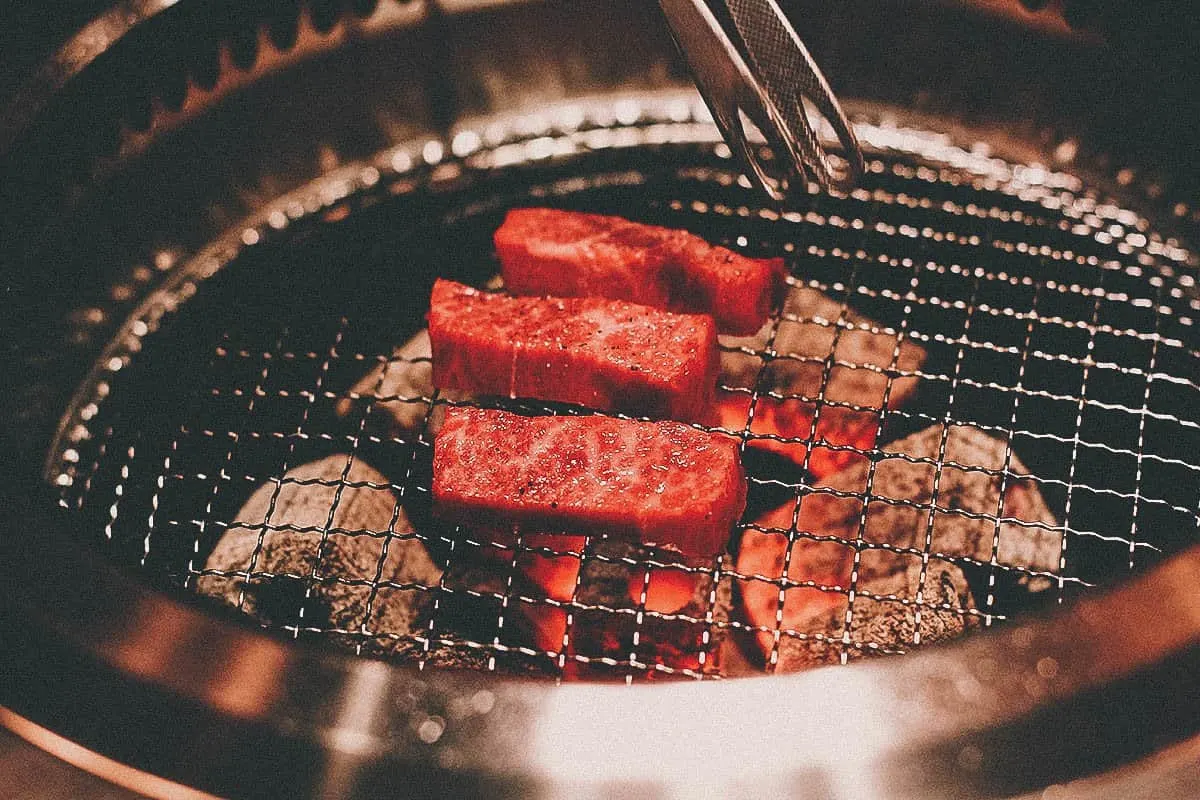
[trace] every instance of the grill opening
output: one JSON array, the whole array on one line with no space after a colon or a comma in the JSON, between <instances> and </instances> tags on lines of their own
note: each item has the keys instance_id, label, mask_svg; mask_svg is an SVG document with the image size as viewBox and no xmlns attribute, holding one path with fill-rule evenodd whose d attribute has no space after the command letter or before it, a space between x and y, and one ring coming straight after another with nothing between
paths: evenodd
<instances>
[{"instance_id":1,"label":"grill opening","mask_svg":"<svg viewBox=\"0 0 1200 800\"><path fill-rule=\"evenodd\" d=\"M899 614L953 612L966 628L988 626L1118 579L1195 541L1200 520L1200 406L1196 370L1194 257L1137 215L1070 176L961 149L930 133L859 122L869 153L866 176L853 192L802 196L786 212L764 205L739 174L697 106L675 101L663 105L619 103L587 117L465 127L452 140L408 143L283 199L184 266L131 318L69 410L50 460L50 480L116 562L136 567L148 582L195 599L204 582L235 584L237 601L275 633L428 667L464 666L549 676L625 679L722 677L775 669L784 642L805 642L818 662L848 662L858 655L899 653L921 643L921 626L901 645L852 627L867 602ZM479 531L437 523L430 515L431 426L447 403L471 402L446 393L388 393L394 371L419 369L429 358L400 348L419 333L435 277L485 286L498 272L490 238L508 208L531 204L596 211L689 230L749 255L785 257L793 291L819 292L836 311L804 316L776 308L762 343L721 345L754 368L752 379L721 386L744 407L744 418L723 428L741 438L749 483L749 505L731 543L734 554L748 535L776 537L787 554L798 540L845 548L855 568L843 582L740 573L732 556L708 564L596 537L554 537ZM857 536L833 536L797 524L808 498L840 494L812 477L819 458L866 469ZM1005 486L1035 485L1055 521L1026 524L1061 541L1056 568L1032 569L1001 558L1012 517L1003 507ZM787 605L836 597L835 613L807 629L751 622L743 610L747 586L776 587ZM958 468L1000 480L1000 504L983 514L938 504L939 476ZM878 503L913 508L927 521L910 548L870 540L866 519ZM966 516L995 531L987 559L938 549L935 523L946 515ZM898 458L933 470L932 496L921 500L873 491L873 475ZM905 591L881 595L860 579L861 564L884 551L913 565L920 577ZM968 429L1005 441L998 463L957 465L946 457L948 439ZM966 609L928 595L924 579L941 564L961 569L974 602ZM796 362L820 374L816 393L779 393L766 376L781 362ZM761 427L765 408L791 402L812 414L805 433L791 438ZM865 404L825 395L837 372L880 381L883 401ZM205 567L220 538L238 529L255 545L246 568ZM387 506L389 522L366 530L339 526L341 502ZM281 500L306 494L323 507L314 525L271 522ZM822 417L866 420L879 431L851 444L823 440ZM823 352L795 355L773 349L786 323L822 334ZM864 333L892 343L890 361L847 360L839 343ZM887 445L935 425L940 433L934 459L889 451ZM297 571L265 569L267 540L302 550ZM533 413L590 413L555 404L487 399L486 403ZM350 567L328 560L368 539L376 559ZM431 568L389 566L416 546L427 554ZM901 381L916 389L893 407L887 399ZM410 432L394 432L397 410L418 422ZM901 354L912 345L925 351L920 365L905 364ZM315 462L333 466L328 473L294 472ZM264 511L256 520L238 516L257 501Z\"/></svg>"}]
</instances>

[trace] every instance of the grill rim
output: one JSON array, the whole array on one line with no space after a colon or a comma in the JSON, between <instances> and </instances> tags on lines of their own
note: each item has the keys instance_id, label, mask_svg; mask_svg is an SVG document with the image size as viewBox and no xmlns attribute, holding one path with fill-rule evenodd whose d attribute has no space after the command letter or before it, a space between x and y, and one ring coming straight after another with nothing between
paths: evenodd
<instances>
[{"instance_id":1,"label":"grill rim","mask_svg":"<svg viewBox=\"0 0 1200 800\"><path fill-rule=\"evenodd\" d=\"M922 796L994 796L997 789L1037 789L996 768L1008 764L1036 763L1037 785L1089 775L1100 746L1107 767L1122 764L1200 731L1195 701L1186 699L1200 658L1200 618L1188 610L1200 572L1200 548L1185 552L1110 593L1092 596L1053 614L892 661L781 676L655 686L555 685L476 673L421 672L278 640L149 589L68 534L72 520L50 514L34 493L9 505L4 528L24 535L0 537L0 564L10 578L0 615L5 679L0 704L14 714L120 763L217 795L254 795L285 786L306 797L328 791L329 771L362 780L425 780L463 790L504 787L556 795L568 787L652 786L656 793L718 787L766 791L802 771L828 781L864 780L844 788L848 796L904 797L915 780ZM619 759L596 739L595 730L626 722ZM1078 716L1104 710L1087 738L1071 743ZM434 745L415 735L421 721L434 718L446 727ZM636 725L650 706L656 718L687 721L665 730ZM963 752L987 753L986 769L962 770ZM806 743L781 759L771 745L782 740ZM455 716L463 703L477 703L489 712ZM352 780L334 794L371 795ZM58 590L65 575L84 589L65 595ZM1065 736L1066 745L1045 752L1045 736ZM274 772L288 764L318 764L325 769ZM155 726L168 719L175 735L154 736ZM142 627L154 620L152 651ZM664 775L663 750L677 754ZM761 705L769 695L774 713L764 718ZM988 691L970 692L986 674ZM1153 614L1156 626L1139 625Z\"/></svg>"},{"instance_id":2,"label":"grill rim","mask_svg":"<svg viewBox=\"0 0 1200 800\"><path fill-rule=\"evenodd\" d=\"M42 597L47 605L22 606L18 604L6 604L4 611L0 616L5 620L5 627L11 630L20 630L32 640L40 637L45 639L46 629L55 624L64 625L78 629L78 619L72 619L70 614L61 612L55 597ZM914 655L906 659L902 668L893 670L896 674L887 679L895 682L892 686L898 694L907 695L911 692L920 691L920 686L927 685L915 680L912 685L906 685L899 679L905 675L921 677L922 673L918 665L908 666L909 662L926 663L932 665L948 661L963 662L970 651L976 658L980 654L962 646L935 653ZM335 684L340 690L357 679L369 683L371 680L363 670L373 670L377 667L357 669L354 661L311 654L304 654L298 657L300 662L315 670L319 667L332 669L341 677ZM101 565L98 569L132 597L138 597L141 602L145 603L146 613L155 614L178 610L188 611L188 609L176 609L172 601L164 597L146 595L144 591L140 591L135 581ZM5 528L11 531L21 531L20 536L25 536L40 524L35 521L39 515L33 505L27 504L28 498L38 494L30 488L24 501L16 499L6 505L13 514ZM86 639L78 637L70 640L80 645L80 651L102 659L111 661L111 649L114 640L110 640L106 643L101 643L89 635ZM178 702L182 698L196 698L195 686L185 685L176 679L167 683L172 692L171 699L163 703L164 713L169 713L171 703ZM1171 627L1171 623L1179 623L1177 630L1192 637L1196 635L1195 625L1191 621L1184 619L1169 619L1162 613L1162 609L1155 607L1155 618L1165 627ZM11 534L3 538L5 554L3 561L13 563L27 563L21 559L36 555L36 550L14 554L9 552L8 545L20 537ZM101 752L105 749L104 740L96 736L96 731L77 730L75 738ZM529 699L532 706L536 706L546 696L527 687L529 686L514 686L513 691L529 693L518 695L522 699ZM804 681L787 678L771 678L775 683L772 688L776 691L790 691L777 681L793 681L794 685L789 689L792 693L803 694ZM402 771L410 770L413 766L407 759L409 753L392 751L390 755L399 759L391 764ZM110 674L96 677L95 684L111 684L129 677L125 674ZM1113 602L1112 608L1119 608L1123 606L1128 610L1130 605L1117 603L1119 599L1126 597L1128 590L1119 590L1108 598ZM41 686L46 676L42 675L34 682L35 686L24 699L18 698L21 703L27 703L29 699L38 695L36 686ZM42 587L25 585L23 580L14 585L14 596L21 594L27 590L35 590ZM869 672L874 675L880 675L881 667L873 664L868 667L856 667L852 672ZM85 560L86 565L76 573L81 577L97 574L88 570L97 569L96 565ZM289 720L276 720L276 722L289 722L310 734L318 727L314 724L307 729L305 723L296 724L296 719ZM34 647L31 652L50 652L55 643L47 640L41 642L42 648ZM943 692L937 688L936 683L930 675L925 675L928 684L932 686L931 691L941 696ZM1143 579L1148 582L1154 577L1169 569L1172 565L1165 565ZM14 618L15 612L19 607L31 613L28 619ZM987 638L993 648L1003 638L995 635L984 637L976 637L976 639ZM20 694L19 685L6 688L5 694L16 697ZM1190 554L1180 557L1179 561L1191 565L1195 560L1195 556ZM421 756L421 762L428 758L428 749L417 748L415 752ZM500 771L504 771L504 764L498 760L487 765ZM72 539L62 538L68 550L78 548ZM223 638L231 631L239 630L235 625L221 628ZM11 574L24 577L27 573L32 575L33 571L16 569ZM1146 652L1138 655L1165 655L1167 650L1157 650L1152 653ZM65 731L71 726L68 720L57 720ZM1171 603L1166 607L1174 611L1187 606ZM507 721L514 722L521 718L515 710ZM1125 662L1126 667L1142 666L1143 662L1132 662ZM271 641L255 634L254 639L256 643ZM128 609L118 608L110 609L117 614L127 613ZM194 621L203 628L203 618L192 617ZM38 625L29 625L31 620L37 620L44 629L37 629ZM927 766L928 762L913 760L914 764ZM1055 619L1073 619L1072 615L1064 615ZM957 732L966 731L971 726L963 725ZM617 696L610 692L604 703ZM52 522L52 527L59 528L61 524ZM47 607L55 613L50 615L46 614ZM388 680L400 680L396 676L392 675ZM54 680L46 680L46 684L54 685ZM328 747L328 741L323 741L321 747ZM342 692L347 697L351 696L351 691ZM57 534L46 534L48 540ZM439 679L428 683L437 683L441 686ZM1076 640L1072 645L1078 646L1080 641ZM14 657L19 658L19 654L11 653ZM1025 674L1017 670L1013 674ZM488 681L489 685L494 685L495 681ZM1186 595L1178 599L1187 600ZM222 665L227 665L229 661L223 661ZM948 735L947 739L952 741L953 737ZM77 629L77 633L87 634L86 630L80 633ZM239 634L238 641L244 641ZM449 689L446 691L458 691L458 689ZM13 707L20 707L15 701ZM887 669L891 671L891 665L887 665ZM965 643L973 646L975 642ZM221 674L214 671L213 676ZM423 686L428 684L424 682L419 683ZM276 784L268 788L277 788ZM152 756L146 759L153 761ZM1037 707L1045 707L1044 703ZM563 691L561 688L553 691ZM329 751L337 749L330 747ZM356 757L361 759L361 753ZM44 713L39 716L47 717ZM1004 652L1001 648L997 652ZM822 675L826 679L830 676ZM811 680L807 683L816 683Z\"/></svg>"},{"instance_id":3,"label":"grill rim","mask_svg":"<svg viewBox=\"0 0 1200 800\"><path fill-rule=\"evenodd\" d=\"M239 257L241 250L255 246L250 243L258 241L258 231L267 235L269 226L264 220L280 214L282 208L307 209L307 216L318 215L326 208L356 194L366 194L376 191L386 191L391 181L406 179L407 171L423 163L421 153L429 148L430 142L436 142L436 152L450 152L450 146L437 140L419 139L413 142L404 143L386 151L371 162L379 166L368 166L366 162L348 165L333 172L293 193L273 201L253 216L237 224L218 240L184 263L170 277L130 318L123 329L127 335L117 337L112 346L117 350L107 350L97 363L97 371L102 375L113 371L105 366L113 352L120 353L121 358L135 358L139 347L135 347L140 337L148 335L156 329L162 316L173 313L177 306L182 306L190 294L180 290L193 287L233 262ZM646 107L644 113L651 122L658 120L662 114L661 107L672 108L678 101L686 101L685 106L697 109L701 106L693 93L664 92L651 95L637 94ZM85 424L67 415L60 430L59 444L48 452L47 477L65 477L64 473L55 471L54 466L69 467L68 458L58 462L58 458L65 448L71 446L71 440L67 439L65 445L62 437L64 430ZM707 145L712 143L712 130L694 122L679 123L683 130L684 140L688 145L694 144L690 137L695 137L700 144ZM1105 538L1095 531L1072 528L1066 523L1052 527L1039 523L1030 523L1029 527L1039 528L1046 531ZM941 562L956 564L971 564L977 567L988 566L987 562L964 556L957 557L938 552L927 555ZM974 609L964 612L963 616L989 624L992 619L1003 619L1005 615L997 612L989 606L988 610ZM1035 573L1025 568L1016 568L998 562L992 569L1018 573L1028 577L1059 578L1055 573ZM94 397L98 398L102 395L85 384L80 390L77 401L73 405L75 412L84 405L83 400ZM664 665L653 665L653 670L668 674L679 673L692 677L700 677L688 668L671 668ZM495 646L498 651L507 652L511 649L530 656L554 655L548 652L539 652L520 646L510 648L506 646ZM735 569L727 569L722 572L734 581L769 580L765 578L742 575ZM188 573L189 579L201 576L226 575L225 571L204 569L194 571L189 566ZM725 630L751 633L762 630L739 623L718 626ZM841 541L856 550L893 549L889 546L866 543L854 544L850 542ZM889 650L874 650L872 643L855 641L847 645L857 651L893 652ZM894 457L913 463L936 464L936 459L919 459L900 453ZM821 488L810 488L802 494L831 494L839 496L850 496L845 493ZM927 553L920 548L900 548L893 551L924 558ZM817 282L792 279L795 286L829 290ZM1074 576L1061 577L1060 582L1073 586L1092 586ZM930 509L927 504L893 501L895 505L907 506L923 512ZM1007 470L992 470L972 467L969 472L980 472L1002 477L1008 474ZM610 100L596 99L597 113L603 114ZM860 586L854 593L868 599L879 598ZM1153 547L1147 543L1134 541L1126 542L1122 538L1121 542L1130 544L1131 549ZM492 119L493 124L502 127L512 125L512 119L500 118ZM956 419L954 424L981 429L978 423ZM662 619L673 619L676 615L647 612L647 616ZM836 330L857 328L856 324L843 321L837 324ZM821 587L823 591L847 593L845 587ZM903 417L909 416L909 412L897 409L887 412L891 415ZM1052 484L1056 482L1043 477L1032 476L1033 482ZM384 164L393 164L398 160L408 166L400 171ZM906 128L899 128L900 132L907 136L917 136L921 134ZM761 527L752 522L738 527L762 531ZM797 534L798 538L817 539L822 538L806 532ZM785 636L807 639L808 635L788 631ZM195 431L186 426L180 431L188 436L196 435ZM438 169L452 165L440 159L435 159ZM496 152L484 146L477 151L481 155ZM563 606L572 609L584 608L573 601ZM854 447L839 447L862 455L867 454ZM588 663L588 658L572 656L572 660ZM860 123L865 131L876 130L867 123ZM709 130L707 135L700 135L693 127ZM1163 264L1163 275L1169 275L1170 265ZM229 528L231 524L213 521L214 525ZM645 669L647 665L635 664L630 669ZM471 127L464 126L460 132L474 132ZM255 578L270 577L266 573L256 573ZM419 402L434 402L434 398L421 398ZM1146 498L1147 501L1166 502L1156 498ZM1058 176L1063 180L1075 180L1069 176ZM402 490L402 486L392 485L392 490ZM122 339L131 339L127 346L122 344ZM439 399L437 403L458 404ZM779 584L781 588L789 582L783 579ZM985 514L981 519L995 521ZM273 529L270 524L263 526L264 530ZM701 621L689 617L685 617L690 622ZM435 168L435 163L428 163L426 167ZM1022 475L1014 474L1013 479L1020 479ZM305 632L316 632L316 629L305 629ZM926 608L921 603L917 603L917 608ZM826 641L819 634L817 641ZM591 118L589 112L584 114L584 118ZM335 634L347 633L334 629ZM585 131L592 131L591 127L585 126ZM892 336L890 327L885 332ZM861 368L856 364L849 364L855 368ZM927 375L919 371L913 374ZM557 551L555 555L567 555ZM707 572L703 568L695 572ZM500 600L502 596L496 595L495 599ZM210 431L201 431L206 434L211 435ZM891 130L886 125L883 130ZM140 333L135 326L140 325ZM1061 485L1069 487L1069 482ZM735 434L742 435L739 429ZM107 440L101 435L102 442ZM937 420L930 418L937 425Z\"/></svg>"},{"instance_id":4,"label":"grill rim","mask_svg":"<svg viewBox=\"0 0 1200 800\"><path fill-rule=\"evenodd\" d=\"M580 710L602 708L614 718L638 719L645 715L643 690L595 685L557 687L473 674L436 673L431 675L285 643L152 592L62 531L71 529L70 520L54 520L43 535L32 530L37 513L18 511L29 547L14 551L15 536L0 541L0 561L6 573L23 577L12 586L17 601L0 612L5 627L43 653L67 644L90 661L88 677L69 666L42 663L43 675L0 689L0 702L21 716L97 751L159 775L220 793L254 791L254 783L213 785L194 759L181 771L181 753L169 747L137 753L114 751L107 738L127 723L130 733L115 740L144 740L144 719L114 719L112 708L79 715L80 703L69 714L45 698L44 687L68 683L98 704L134 679L137 697L152 695L150 718L171 719L198 702L239 753L259 751L247 742L246 726L269 732L269 741L286 743L292 757L350 762L350 771L369 770L394 777L433 773L454 782L472 774L503 775L524 787L562 787L564 766L512 743L532 739L539 729L578 727ZM1087 703L1096 671L1120 674L1147 669L1140 686L1176 686L1180 655L1174 646L1112 648L1111 633L1087 620L1135 612L1129 587L1082 603L1090 612L1067 611L1016 628L976 635L962 644L911 655L893 664L865 664L835 671L735 681L746 690L719 702L721 729L733 731L754 712L761 681L796 710L797 730L771 730L796 739L814 739L813 719L834 718L845 727L824 732L830 740L844 741L879 719L902 718L908 734L904 740L877 743L852 756L809 750L790 764L764 755L762 765L739 763L748 772L759 766L764 789L802 765L820 775L918 773L925 779L951 780L957 796L985 795L988 789L960 770L947 779L963 748L987 734L1005 735L1014 715L1046 728L1045 714L1069 722L1075 703ZM495 694L499 710L485 723L453 728L455 747L484 754L467 769L434 765L443 751L412 738L412 716L441 717L449 705L482 690ZM189 668L181 675L172 661L149 667L128 662L130 652L145 643L125 620L178 619L177 641L210 643L203 663L180 654ZM249 651L278 669L271 696L304 699L304 704L249 713L228 684L227 674L246 665ZM947 675L969 675L982 661L999 665L1004 696L982 710L965 702ZM1160 629L1188 637L1200 637L1200 625L1182 612L1187 595L1156 592L1154 608ZM1098 657L1073 673L1061 668L1048 683L1038 667L1045 658L1067 659L1091 651ZM1135 582L1141 587L1179 570L1200 570L1200 551L1185 554ZM681 716L710 699L670 687L654 687ZM55 585L78 585L86 574L109 591L64 601L51 591ZM367 732L339 733L337 709L353 707L374 724ZM612 762L598 749L592 762L577 752L570 765L601 779ZM1053 776L1073 777L1093 753L1075 752L1055 763ZM411 691L423 699L400 720L385 699ZM643 763L622 762L632 772L659 768L652 741L642 740ZM41 578L29 558L57 564L54 581ZM103 736L70 715L107 721ZM1118 696L1129 710L1146 701L1133 691ZM71 553L46 560L46 545L56 542ZM249 765L232 771L236 780L256 781ZM1137 737L1127 737L1125 755L1138 756ZM1044 693L1031 698L1027 688L1031 679L1043 685ZM319 793L325 784L296 784L297 791ZM1021 745L1005 741L1009 758Z\"/></svg>"}]
</instances>

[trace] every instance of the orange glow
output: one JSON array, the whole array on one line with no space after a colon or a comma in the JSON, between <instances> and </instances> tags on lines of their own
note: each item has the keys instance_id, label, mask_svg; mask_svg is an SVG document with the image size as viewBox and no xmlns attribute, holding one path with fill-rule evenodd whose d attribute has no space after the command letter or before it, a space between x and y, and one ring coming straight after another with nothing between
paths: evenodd
<instances>
[{"instance_id":1,"label":"orange glow","mask_svg":"<svg viewBox=\"0 0 1200 800\"><path fill-rule=\"evenodd\" d=\"M574 593L581 561L579 556L586 544L586 538L578 535L536 533L523 536L521 551L516 557L516 569L534 586L543 591L544 596L560 602L569 602ZM479 530L473 538L489 543L480 548L481 555L502 565L513 563L517 535L511 531L495 530ZM557 554L542 553L543 548Z\"/></svg>"},{"instance_id":2,"label":"orange glow","mask_svg":"<svg viewBox=\"0 0 1200 800\"><path fill-rule=\"evenodd\" d=\"M581 563L580 557L570 555L546 555L535 552L524 552L518 559L518 567L527 579L541 590L547 598L564 603L570 602L574 595ZM561 652L567 621L567 611L554 606L533 604L525 606L525 615L531 625L535 647L550 652ZM586 544L586 537L546 534L529 534L524 539L524 545L531 548L545 548L560 552L568 551L581 553Z\"/></svg>"},{"instance_id":3,"label":"orange glow","mask_svg":"<svg viewBox=\"0 0 1200 800\"><path fill-rule=\"evenodd\" d=\"M874 447L879 428L878 412L827 406L822 408L814 436L813 425L815 403L792 399L781 400L761 395L755 406L755 415L750 427L751 434L771 435L800 440L796 442L782 442L771 439L751 439L748 446L782 455L798 464L803 464L807 450L806 441L823 441L831 445L852 447L865 452ZM817 444L809 459L808 470L818 480L844 469L866 457L856 452L832 449ZM719 392L717 402L721 427L735 431L744 430L749 412L750 397L739 393Z\"/></svg>"},{"instance_id":4,"label":"orange glow","mask_svg":"<svg viewBox=\"0 0 1200 800\"><path fill-rule=\"evenodd\" d=\"M548 555L538 552L522 552L517 561L518 568L529 581L544 591L546 597L561 602L568 602L573 598L581 561L576 555ZM586 543L586 537L542 534L530 534L524 538L524 546L531 548L545 548L561 553L566 552L581 553Z\"/></svg>"},{"instance_id":5,"label":"orange glow","mask_svg":"<svg viewBox=\"0 0 1200 800\"><path fill-rule=\"evenodd\" d=\"M786 535L749 529L744 532L736 566L739 574L745 576L760 575L763 579L746 577L738 583L748 623L762 629L756 635L765 655L774 647L774 629L808 632L822 631L825 619L830 612L847 604L847 595L817 588L797 587L786 590L781 624L777 623L781 587L771 581L783 578L788 542ZM817 542L801 539L793 544L786 575L790 580L798 582L810 581L823 586L848 586L854 550L837 542ZM802 504L798 529L820 533L841 533L829 530L829 502L826 495L810 495ZM755 521L756 526L787 530L791 528L794 504L787 503L763 515Z\"/></svg>"},{"instance_id":6,"label":"orange glow","mask_svg":"<svg viewBox=\"0 0 1200 800\"><path fill-rule=\"evenodd\" d=\"M525 604L523 608L523 614L530 626L533 648L556 654L562 650L564 636L567 624L567 611L558 607L540 604Z\"/></svg>"},{"instance_id":7,"label":"orange glow","mask_svg":"<svg viewBox=\"0 0 1200 800\"><path fill-rule=\"evenodd\" d=\"M640 627L639 645L633 646L633 631L638 628L632 615L600 611L574 611L567 655L624 660L635 650L639 661L677 669L699 669L703 624L646 617ZM534 595L569 604L575 596L581 562L577 555L548 555L524 550L544 548L560 553L582 553L587 538L576 535L539 533L524 535L516 563L518 571L537 591ZM645 610L661 614L676 614L687 608L706 575L671 567L651 567L630 570L626 595L633 606L639 605L644 586L646 593ZM520 606L532 648L551 653L562 652L569 610L541 603L522 602ZM567 658L564 674L565 679L620 679L628 672L628 667L609 667L598 661L587 664ZM503 546L485 546L481 552L500 565L512 563L516 535L511 531L479 531L474 538ZM647 679L666 677L666 673L651 671L644 674ZM650 579L646 584L646 568Z\"/></svg>"},{"instance_id":8,"label":"orange glow","mask_svg":"<svg viewBox=\"0 0 1200 800\"><path fill-rule=\"evenodd\" d=\"M635 604L640 602L643 586L646 590L645 610L668 614L673 614L684 608L692 601L698 585L704 577L700 574L672 568L653 567L649 569L649 584L645 584L645 571L640 571L629 580L629 597Z\"/></svg>"}]
</instances>

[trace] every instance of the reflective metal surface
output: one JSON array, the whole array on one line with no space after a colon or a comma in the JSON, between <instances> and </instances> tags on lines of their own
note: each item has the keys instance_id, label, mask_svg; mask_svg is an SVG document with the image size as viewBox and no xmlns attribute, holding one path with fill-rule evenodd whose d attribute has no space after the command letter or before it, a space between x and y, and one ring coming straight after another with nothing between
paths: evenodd
<instances>
[{"instance_id":1,"label":"reflective metal surface","mask_svg":"<svg viewBox=\"0 0 1200 800\"><path fill-rule=\"evenodd\" d=\"M507 204L534 197L669 221L695 231L735 231L743 248L793 258L793 292L826 298L822 307L772 315L769 329L808 326L818 348L784 355L815 374L807 383L777 390L719 380L719 389L760 410L778 399L874 423L882 443L765 431L740 407L721 426L755 446L811 446L816 457L896 467L893 442L932 425L934 449L904 453L911 463L1034 487L1060 513L1015 528L1000 504L961 510L948 490L930 495L937 508L931 534L890 540L862 534L861 514L845 529L793 522L793 512L844 490L812 482L785 461L746 455L751 506L734 537L774 542L828 540L868 565L884 557L930 570L948 564L969 574L975 602L953 614L970 626L999 624L1039 603L1064 601L1177 549L1194 522L1184 441L1197 424L1186 403L1193 298L1180 271L1190 258L1115 204L1090 217L1079 179L981 157L918 129L859 123L872 152L864 182L850 194L800 196L781 214L743 185L693 94L633 93L542 109L543 122L500 114L455 129L451 136L404 143L278 198L174 268L107 345L64 415L46 459L46 478L121 564L136 568L152 584L207 593L209 586L233 605L276 609L259 621L286 634L431 666L443 652L480 656L490 670L522 665L554 675L584 672L633 680L737 674L720 664L739 638L769 638L768 672L794 643L805 642L815 657L833 661L909 650L916 638L846 626L845 618L939 608L909 584L885 585L870 570L825 581L818 592L844 611L818 623L742 614L748 593L763 590L802 601L796 577L723 560L673 566L674 575L713 580L740 595L738 609L706 595L684 609L640 606L654 551L621 556L565 541L515 547L515 555L484 569L499 580L464 580L500 544L485 532L440 527L428 518L430 419L450 401L432 383L391 386L389 375L419 368L428 355L392 351L421 327L428 282L447 273L479 283L491 277L490 233ZM380 548L363 563L323 560L319 573L369 603L347 615L301 599L325 594L306 566L282 565L268 553L267 536L310 546L381 540L426 549L442 568L396 579L379 565ZM547 557L566 569L627 568L634 592L606 600L576 589L549 595L506 562ZM872 532L881 502L908 515L910 528L926 531L930 505L881 481L865 485ZM936 445L966 435L998 438L994 464L965 463ZM402 619L370 609L433 600L441 604L415 631ZM767 360L759 344L733 341L722 349L755 376ZM376 500L381 517L333 523L351 494ZM1051 548L1035 565L1014 556L1011 539L1036 537ZM902 405L869 396L894 370L893 385L918 390ZM838 373L869 383L857 396L820 379L831 357ZM278 510L305 486L316 515L300 521ZM969 512L980 526L967 546L943 532ZM213 561L229 537L248 543L240 562ZM883 346L877 357L835 345L870 335ZM601 647L588 638L589 625L604 625L626 641ZM521 623L562 624L556 636L528 636ZM1032 289L1048 262L1071 275ZM302 478L291 471L316 459L333 470ZM236 585L249 571L257 587L253 605ZM365 481L345 470L364 463L382 471ZM1019 587L1034 580L1047 589L1038 596ZM1130 226L1130 233L1113 241L1114 225ZM907 223L923 207L922 229ZM660 637L676 652L657 652Z\"/></svg>"},{"instance_id":2,"label":"reflective metal surface","mask_svg":"<svg viewBox=\"0 0 1200 800\"><path fill-rule=\"evenodd\" d=\"M12 712L109 758L218 795L366 796L419 781L422 789L549 796L642 793L655 796L774 794L850 798L1006 796L1082 776L1081 770L1126 763L1197 733L1196 670L1200 624L1193 588L1200 577L1200 557L1193 551L1108 596L1085 600L1075 610L889 664L716 684L623 687L487 681L482 675L406 674L380 664L323 655L231 627L136 586L74 543L38 527L45 521L35 509L16 508L25 543L5 535L0 567L17 578L3 609L5 704ZM90 574L86 590L64 593L49 577ZM666 728L641 724L646 717L673 721ZM84 631L70 627L77 618L92 621Z\"/></svg>"},{"instance_id":3,"label":"reflective metal surface","mask_svg":"<svg viewBox=\"0 0 1200 800\"><path fill-rule=\"evenodd\" d=\"M854 134L825 79L790 23L773 0L735 0L728 4L729 16L746 52L747 61L704 0L660 0L660 6L723 135L765 193L777 201L785 198L789 178L795 184L810 175L821 187L846 186L862 171L862 155ZM842 146L847 167L836 179L828 157L804 107L805 99L816 106ZM787 158L782 175L772 176L757 147L750 145L742 118L745 114L764 132L781 159Z\"/></svg>"},{"instance_id":4,"label":"reflective metal surface","mask_svg":"<svg viewBox=\"0 0 1200 800\"><path fill-rule=\"evenodd\" d=\"M5 577L0 612L0 702L16 728L26 721L116 761L221 796L369 796L392 793L717 796L771 793L834 798L1011 796L1127 763L1196 734L1197 555L1191 550L1109 595L1095 595L1054 615L978 636L960 645L871 665L766 679L651 687L548 686L440 673L423 675L279 641L158 593L86 544L97 531L75 531L37 479L59 414L132 310L178 264L231 225L338 160L364 156L420 130L440 131L444 120L496 109L514 85L529 85L528 103L636 82L679 83L679 69L636 61L636 45L602 56L605 22L637 10L594 8L589 12L546 12L550 32L590 28L568 18L581 13L597 35L585 67L563 54L546 53L563 36L530 34L509 62L492 50L473 56L485 33L514 19L504 14L456 20L450 40L459 88L449 100L427 56L438 49L413 34L404 74L414 87L398 115L359 126L333 114L303 125L261 128L281 149L256 154L230 134L254 120L256 104L320 82L254 87L176 129L197 137L154 138L99 173L124 180L89 184L95 172L77 175L81 190L56 196L71 213L54 219L53 247L38 251L40 271L6 253L5 276L35 333L16 331L5 354L19 411L4 419L5 471L0 571ZM1140 785L1189 798L1188 750L1183 746L1131 771ZM109 235L87 218L96 204L136 209L132 224ZM288 135L337 145L305 149L290 163L281 156ZM1118 782L1071 785L1077 796L1112 796ZM242 177L203 188L202 166ZM649 716L673 720L667 731L638 724ZM219 160L190 143L218 141ZM341 77L335 57L319 66ZM519 13L509 32L529 31ZM33 176L49 185L59 177L50 171ZM302 113L274 106L291 123ZM864 84L881 78L863 65ZM334 80L332 96L352 85Z\"/></svg>"}]
</instances>

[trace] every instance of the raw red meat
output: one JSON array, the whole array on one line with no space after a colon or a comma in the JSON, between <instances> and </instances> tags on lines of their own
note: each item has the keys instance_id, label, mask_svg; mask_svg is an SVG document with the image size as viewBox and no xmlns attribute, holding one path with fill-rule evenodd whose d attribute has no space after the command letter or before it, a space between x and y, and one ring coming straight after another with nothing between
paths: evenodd
<instances>
[{"instance_id":1,"label":"raw red meat","mask_svg":"<svg viewBox=\"0 0 1200 800\"><path fill-rule=\"evenodd\" d=\"M713 315L721 332L748 335L760 329L783 288L785 273L782 259L754 259L708 243L688 232L632 222L618 217L538 208L512 210L494 236L507 289L516 294L607 297L678 311Z\"/></svg>"},{"instance_id":2,"label":"raw red meat","mask_svg":"<svg viewBox=\"0 0 1200 800\"><path fill-rule=\"evenodd\" d=\"M452 408L434 445L433 492L435 510L442 518L475 525L518 525L528 530L603 533L634 538L702 557L721 551L745 505L746 488L736 439L672 422L640 422L601 417L527 417L489 409Z\"/></svg>"},{"instance_id":3,"label":"raw red meat","mask_svg":"<svg viewBox=\"0 0 1200 800\"><path fill-rule=\"evenodd\" d=\"M432 346L434 383L440 387L511 397L520 396L582 404L593 408L692 421L710 420L719 362L716 333L711 317L676 314L620 301L591 298L528 298L484 292L451 281L439 280L434 285L428 317Z\"/></svg>"}]
</instances>

